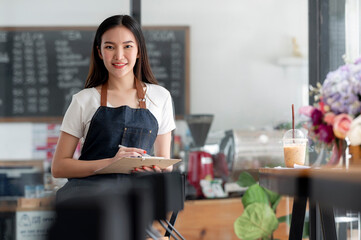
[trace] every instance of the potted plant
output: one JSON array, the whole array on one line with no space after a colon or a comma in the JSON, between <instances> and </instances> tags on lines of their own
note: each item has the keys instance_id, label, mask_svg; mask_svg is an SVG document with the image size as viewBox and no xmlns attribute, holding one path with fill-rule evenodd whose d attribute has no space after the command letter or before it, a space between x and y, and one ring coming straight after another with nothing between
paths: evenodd
<instances>
[{"instance_id":1,"label":"potted plant","mask_svg":"<svg viewBox=\"0 0 361 240\"><path fill-rule=\"evenodd\" d=\"M248 187L242 198L242 203L244 207L244 211L240 217L234 222L234 230L238 238L245 240L264 239L273 239L273 232L277 229L280 222L285 222L288 217L284 216L277 219L275 212L278 205L281 199L281 196L265 188L261 187L251 175L247 172L242 172L237 182L241 187Z\"/></svg>"}]
</instances>

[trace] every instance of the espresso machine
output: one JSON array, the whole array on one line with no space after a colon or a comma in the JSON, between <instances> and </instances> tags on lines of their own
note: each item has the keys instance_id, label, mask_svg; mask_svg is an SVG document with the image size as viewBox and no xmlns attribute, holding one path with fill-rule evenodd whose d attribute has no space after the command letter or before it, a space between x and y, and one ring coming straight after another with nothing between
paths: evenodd
<instances>
[{"instance_id":1,"label":"espresso machine","mask_svg":"<svg viewBox=\"0 0 361 240\"><path fill-rule=\"evenodd\" d=\"M188 164L188 170L187 179L189 183L196 189L196 193L197 197L203 196L201 187L199 182L203 179L207 179L212 180L214 176L213 171L213 162L211 154L204 150L204 146L207 138L208 133L214 117L214 115L206 114L193 114L191 115L186 115L185 119L189 128L193 140L193 144L190 150L188 156L189 157Z\"/></svg>"}]
</instances>

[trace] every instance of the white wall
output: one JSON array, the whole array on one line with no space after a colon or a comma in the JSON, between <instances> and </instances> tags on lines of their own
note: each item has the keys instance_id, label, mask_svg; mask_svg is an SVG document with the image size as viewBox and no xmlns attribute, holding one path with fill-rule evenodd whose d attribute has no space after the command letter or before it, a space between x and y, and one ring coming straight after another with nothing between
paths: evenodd
<instances>
[{"instance_id":1,"label":"white wall","mask_svg":"<svg viewBox=\"0 0 361 240\"><path fill-rule=\"evenodd\" d=\"M264 128L273 126L282 121L291 121L291 103L295 104L296 109L306 103L301 89L307 85L307 65L295 66L282 66L277 63L279 59L292 56L291 38L296 37L302 52L307 55L308 27L308 15L307 0L142 0L142 25L189 25L191 30L190 51L190 83L191 113L215 113L215 119L212 126L212 131L236 128ZM130 1L108 0L99 1L79 0L64 0L60 1L48 0L0 0L0 26L96 26L106 17L115 14L129 14ZM0 123L0 138L2 128Z\"/></svg>"},{"instance_id":2,"label":"white wall","mask_svg":"<svg viewBox=\"0 0 361 240\"><path fill-rule=\"evenodd\" d=\"M130 1L108 0L103 0L99 1L93 0L62 0L58 1L54 0L0 0L0 26L70 26L96 26L108 16L118 14L129 14L130 5Z\"/></svg>"},{"instance_id":3,"label":"white wall","mask_svg":"<svg viewBox=\"0 0 361 240\"><path fill-rule=\"evenodd\" d=\"M166 0L143 1L143 12L142 16L144 25L191 25L191 113L215 113L215 118L212 128L214 130L237 128L261 128L274 125L282 121L291 121L291 103L297 108L302 104L301 88L302 84L307 84L307 69L298 67L286 68L277 65L277 60L282 57L291 56L292 49L291 38L296 37L303 52L307 55L308 35L308 6L306 0L196 0L170 1Z\"/></svg>"}]
</instances>

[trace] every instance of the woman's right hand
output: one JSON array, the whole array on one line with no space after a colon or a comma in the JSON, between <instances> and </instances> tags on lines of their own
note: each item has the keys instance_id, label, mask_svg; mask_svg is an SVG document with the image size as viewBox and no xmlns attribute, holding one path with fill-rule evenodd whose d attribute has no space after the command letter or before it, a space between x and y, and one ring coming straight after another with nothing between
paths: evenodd
<instances>
[{"instance_id":1,"label":"woman's right hand","mask_svg":"<svg viewBox=\"0 0 361 240\"><path fill-rule=\"evenodd\" d=\"M115 161L125 157L140 157L147 152L143 149L130 147L120 147L118 151L114 157L113 156L113 161Z\"/></svg>"}]
</instances>

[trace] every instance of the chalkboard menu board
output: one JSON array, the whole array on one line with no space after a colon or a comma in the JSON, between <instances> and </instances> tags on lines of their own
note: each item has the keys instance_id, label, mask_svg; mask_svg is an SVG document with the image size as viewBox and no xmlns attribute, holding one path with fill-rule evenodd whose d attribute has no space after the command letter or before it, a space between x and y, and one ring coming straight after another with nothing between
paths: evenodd
<instances>
[{"instance_id":1,"label":"chalkboard menu board","mask_svg":"<svg viewBox=\"0 0 361 240\"><path fill-rule=\"evenodd\" d=\"M189 27L145 27L143 32L146 42L150 64L153 72L160 85L161 85L170 91L174 102L175 113L178 118L189 113Z\"/></svg>"},{"instance_id":2,"label":"chalkboard menu board","mask_svg":"<svg viewBox=\"0 0 361 240\"><path fill-rule=\"evenodd\" d=\"M0 28L0 121L40 121L44 119L61 119L70 103L72 95L83 89L89 68L91 50L96 28L92 27L88 28L67 28L57 27L55 28ZM143 27L151 66L159 83L170 91L174 100L175 113L178 118L189 112L189 52L188 48L189 42L189 27Z\"/></svg>"}]
</instances>

